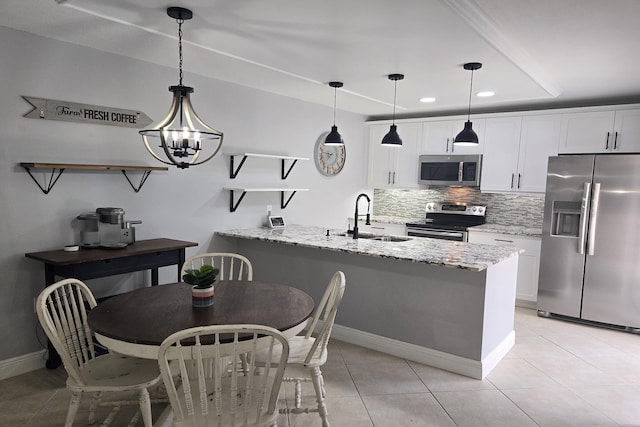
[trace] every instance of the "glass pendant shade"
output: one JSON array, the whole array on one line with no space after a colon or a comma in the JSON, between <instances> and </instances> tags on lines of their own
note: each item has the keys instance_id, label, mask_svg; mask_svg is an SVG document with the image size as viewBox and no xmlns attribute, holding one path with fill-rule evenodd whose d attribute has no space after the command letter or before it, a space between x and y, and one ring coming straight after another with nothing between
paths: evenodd
<instances>
[{"instance_id":1,"label":"glass pendant shade","mask_svg":"<svg viewBox=\"0 0 640 427\"><path fill-rule=\"evenodd\" d=\"M394 81L394 93L393 110L392 123L389 131L383 138L380 144L384 146L395 147L402 147L402 141L397 131L397 127L395 123L396 95L397 95L397 81L404 79L404 74L391 74L387 76L389 80Z\"/></svg>"},{"instance_id":2,"label":"glass pendant shade","mask_svg":"<svg viewBox=\"0 0 640 427\"><path fill-rule=\"evenodd\" d=\"M169 111L165 117L147 129L139 131L146 148L153 157L163 163L176 166L182 169L201 164L209 160L217 154L222 144L223 138L223 133L207 125L194 110L189 95L194 92L194 88L182 85L183 72L182 65L183 61L182 52L182 23L192 18L192 11L179 7L168 7L167 15L175 19L179 26L178 30L179 64L179 84L175 86L170 86L169 91L173 93L172 103Z\"/></svg>"},{"instance_id":3,"label":"glass pendant shade","mask_svg":"<svg viewBox=\"0 0 640 427\"><path fill-rule=\"evenodd\" d=\"M335 123L336 113L337 88L344 87L342 82L333 81L329 82L329 86L334 88L334 95L333 118L333 125L330 132L327 135L324 141L324 145L343 145L344 143L342 136L341 136Z\"/></svg>"},{"instance_id":4,"label":"glass pendant shade","mask_svg":"<svg viewBox=\"0 0 640 427\"><path fill-rule=\"evenodd\" d=\"M390 126L390 130L383 138L381 144L387 146L402 146L402 141L397 131L397 127L394 123Z\"/></svg>"},{"instance_id":5,"label":"glass pendant shade","mask_svg":"<svg viewBox=\"0 0 640 427\"><path fill-rule=\"evenodd\" d=\"M471 70L471 79L469 96L468 113L468 118L465 123L464 128L454 139L454 144L461 146L473 146L479 144L478 135L472 130L472 123L470 120L470 116L471 102L473 83L473 72L481 68L483 64L477 62L465 63L463 67L466 70Z\"/></svg>"},{"instance_id":6,"label":"glass pendant shade","mask_svg":"<svg viewBox=\"0 0 640 427\"><path fill-rule=\"evenodd\" d=\"M472 121L466 121L463 130L455 137L454 141L457 145L464 146L471 146L479 144L478 136L472 128Z\"/></svg>"}]
</instances>

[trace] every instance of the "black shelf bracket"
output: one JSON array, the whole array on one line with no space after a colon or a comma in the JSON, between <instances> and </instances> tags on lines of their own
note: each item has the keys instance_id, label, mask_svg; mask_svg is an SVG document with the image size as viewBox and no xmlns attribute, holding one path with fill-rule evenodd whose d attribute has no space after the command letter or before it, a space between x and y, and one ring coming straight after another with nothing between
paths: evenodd
<instances>
[{"instance_id":1,"label":"black shelf bracket","mask_svg":"<svg viewBox=\"0 0 640 427\"><path fill-rule=\"evenodd\" d=\"M236 156L231 155L230 158L230 178L234 180L245 162L248 156L244 155L237 168L234 171L234 157Z\"/></svg>"},{"instance_id":2,"label":"black shelf bracket","mask_svg":"<svg viewBox=\"0 0 640 427\"><path fill-rule=\"evenodd\" d=\"M287 171L285 173L285 159L281 159L282 168L281 169L281 179L284 180L288 177L291 171L297 162L297 159L294 159Z\"/></svg>"},{"instance_id":3,"label":"black shelf bracket","mask_svg":"<svg viewBox=\"0 0 640 427\"><path fill-rule=\"evenodd\" d=\"M60 177L66 168L52 168L51 175L49 179L46 187L41 184L34 176L31 171L31 168L25 165L21 165L28 173L29 175L45 195L49 193L57 182Z\"/></svg>"},{"instance_id":4,"label":"black shelf bracket","mask_svg":"<svg viewBox=\"0 0 640 427\"><path fill-rule=\"evenodd\" d=\"M287 198L286 203L285 200L285 190L281 191L281 208L283 209L287 207L292 198L296 193L296 191L292 191L291 195Z\"/></svg>"},{"instance_id":5,"label":"black shelf bracket","mask_svg":"<svg viewBox=\"0 0 640 427\"><path fill-rule=\"evenodd\" d=\"M240 203L243 199L246 194L246 191L243 191L242 193L235 204L234 203L234 191L236 190L229 190L230 192L230 212L235 212L237 209Z\"/></svg>"},{"instance_id":6,"label":"black shelf bracket","mask_svg":"<svg viewBox=\"0 0 640 427\"><path fill-rule=\"evenodd\" d=\"M137 193L139 192L146 181L151 172L151 170L147 170L143 171L143 174L140 181L139 185L136 186L129 177L126 171L123 168L122 172L125 177L134 191Z\"/></svg>"}]
</instances>

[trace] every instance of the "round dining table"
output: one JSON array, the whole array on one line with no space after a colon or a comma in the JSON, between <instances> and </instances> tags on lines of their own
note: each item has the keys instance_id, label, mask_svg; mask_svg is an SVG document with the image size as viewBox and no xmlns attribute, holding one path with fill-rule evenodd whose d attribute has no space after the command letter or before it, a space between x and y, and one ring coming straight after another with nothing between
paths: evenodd
<instances>
[{"instance_id":1,"label":"round dining table","mask_svg":"<svg viewBox=\"0 0 640 427\"><path fill-rule=\"evenodd\" d=\"M142 358L157 359L159 346L170 335L181 330L199 326L234 324L253 324L270 326L281 331L288 338L296 335L303 330L314 309L314 301L306 292L293 287L279 284L256 281L216 281L214 288L214 305L207 307L193 307L191 301L191 285L181 283L143 288L114 296L100 303L88 313L88 322L98 341L110 350L118 353Z\"/></svg>"}]
</instances>

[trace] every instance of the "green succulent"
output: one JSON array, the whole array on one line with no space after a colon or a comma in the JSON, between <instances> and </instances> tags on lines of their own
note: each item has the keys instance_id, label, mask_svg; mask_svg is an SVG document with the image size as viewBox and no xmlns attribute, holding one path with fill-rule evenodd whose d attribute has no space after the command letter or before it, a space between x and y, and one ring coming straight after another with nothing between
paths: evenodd
<instances>
[{"instance_id":1,"label":"green succulent","mask_svg":"<svg viewBox=\"0 0 640 427\"><path fill-rule=\"evenodd\" d=\"M186 274L183 275L182 278L184 282L195 286L195 287L200 289L210 287L214 282L219 272L219 269L205 264L200 267L200 269L189 269L185 270Z\"/></svg>"}]
</instances>

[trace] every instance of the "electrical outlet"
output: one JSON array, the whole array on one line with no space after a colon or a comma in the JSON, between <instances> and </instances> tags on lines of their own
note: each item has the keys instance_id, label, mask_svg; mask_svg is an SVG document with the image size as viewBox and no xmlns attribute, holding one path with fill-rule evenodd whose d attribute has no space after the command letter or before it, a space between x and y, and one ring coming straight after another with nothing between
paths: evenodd
<instances>
[{"instance_id":1,"label":"electrical outlet","mask_svg":"<svg viewBox=\"0 0 640 427\"><path fill-rule=\"evenodd\" d=\"M267 214L270 215L271 215L272 211L272 205L268 205L266 206L267 210Z\"/></svg>"}]
</instances>

